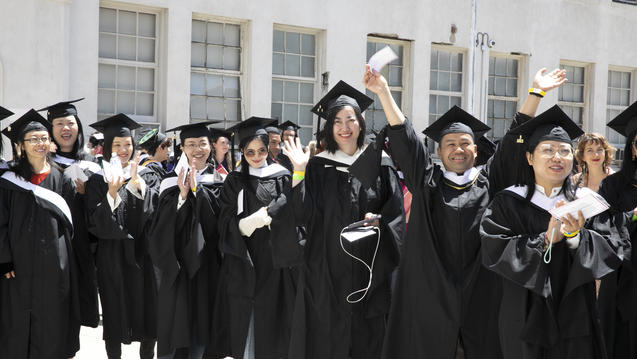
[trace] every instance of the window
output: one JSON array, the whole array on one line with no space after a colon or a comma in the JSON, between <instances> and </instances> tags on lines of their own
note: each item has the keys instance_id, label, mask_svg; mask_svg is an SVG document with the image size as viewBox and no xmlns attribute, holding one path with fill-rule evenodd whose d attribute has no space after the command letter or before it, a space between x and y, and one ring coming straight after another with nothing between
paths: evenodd
<instances>
[{"instance_id":1,"label":"window","mask_svg":"<svg viewBox=\"0 0 637 359\"><path fill-rule=\"evenodd\" d=\"M191 50L190 112L191 122L207 120L221 120L225 122L221 127L228 128L242 119L242 96L241 87L242 79L241 72L242 42L241 24L236 24L194 19L192 23Z\"/></svg>"},{"instance_id":2,"label":"window","mask_svg":"<svg viewBox=\"0 0 637 359\"><path fill-rule=\"evenodd\" d=\"M558 100L558 104L565 113L575 122L581 127L583 124L583 117L586 104L585 99L585 66L573 66L561 64L561 67L565 69L568 82L563 85L559 88Z\"/></svg>"},{"instance_id":3,"label":"window","mask_svg":"<svg viewBox=\"0 0 637 359\"><path fill-rule=\"evenodd\" d=\"M404 108L402 101L405 87L404 80L406 77L404 74L405 65L404 60L407 43L403 41L387 40L379 38L369 37L367 43L367 61L378 51L388 45L398 55L398 59L393 61L381 70L381 74L387 79L392 96L399 107ZM379 99L377 95L366 89L367 96L374 99L373 103L365 112L365 117L367 124L367 129L379 131L386 125L386 118Z\"/></svg>"},{"instance_id":4,"label":"window","mask_svg":"<svg viewBox=\"0 0 637 359\"><path fill-rule=\"evenodd\" d=\"M311 110L314 102L314 91L317 80L316 34L274 29L273 43L272 74L272 93L271 116L283 122L288 120L302 126L299 130L299 136L302 143L307 144L313 137L313 123Z\"/></svg>"},{"instance_id":5,"label":"window","mask_svg":"<svg viewBox=\"0 0 637 359\"><path fill-rule=\"evenodd\" d=\"M608 70L607 102L606 122L609 122L618 115L630 105L631 97L631 92L632 76L631 72L625 71L620 71ZM615 159L619 161L623 160L623 151L625 140L624 136L620 135L615 131L607 127L606 130L606 136L608 140L613 146L617 148Z\"/></svg>"},{"instance_id":6,"label":"window","mask_svg":"<svg viewBox=\"0 0 637 359\"><path fill-rule=\"evenodd\" d=\"M156 100L157 46L157 14L100 7L99 12L99 49L98 72L98 120L123 112L142 124L157 124L155 100Z\"/></svg>"},{"instance_id":7,"label":"window","mask_svg":"<svg viewBox=\"0 0 637 359\"><path fill-rule=\"evenodd\" d=\"M487 136L493 139L500 139L504 136L512 121L518 105L518 99L519 58L491 56L489 60L489 69L488 92L487 123L492 129L489 131Z\"/></svg>"},{"instance_id":8,"label":"window","mask_svg":"<svg viewBox=\"0 0 637 359\"><path fill-rule=\"evenodd\" d=\"M430 77L429 119L430 125L448 110L455 105L461 107L463 94L463 54L459 52L453 51L443 50L439 48L432 47L431 54Z\"/></svg>"}]
</instances>

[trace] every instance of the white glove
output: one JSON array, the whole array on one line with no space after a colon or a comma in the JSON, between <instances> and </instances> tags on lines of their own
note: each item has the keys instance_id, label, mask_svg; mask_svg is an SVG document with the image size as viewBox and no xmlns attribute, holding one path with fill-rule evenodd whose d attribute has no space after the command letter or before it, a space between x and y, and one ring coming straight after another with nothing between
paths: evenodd
<instances>
[{"instance_id":1,"label":"white glove","mask_svg":"<svg viewBox=\"0 0 637 359\"><path fill-rule=\"evenodd\" d=\"M249 216L240 220L239 223L239 230L243 236L250 237L256 229L260 228L264 226L268 226L272 223L272 218L268 215L266 207L263 207Z\"/></svg>"}]
</instances>

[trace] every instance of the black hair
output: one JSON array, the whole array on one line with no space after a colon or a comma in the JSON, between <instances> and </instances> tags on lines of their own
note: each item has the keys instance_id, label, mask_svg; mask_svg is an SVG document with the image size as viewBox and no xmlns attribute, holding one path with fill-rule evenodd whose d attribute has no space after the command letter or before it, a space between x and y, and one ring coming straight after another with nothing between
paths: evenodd
<instances>
[{"instance_id":1,"label":"black hair","mask_svg":"<svg viewBox=\"0 0 637 359\"><path fill-rule=\"evenodd\" d=\"M241 152L252 140L257 139L261 140L267 151L269 141L269 137L266 133L265 135L260 135L252 136L244 138L240 141L239 146ZM242 153L242 158L241 173L244 178L247 178L249 174L249 165L246 160L244 155Z\"/></svg>"},{"instance_id":2,"label":"black hair","mask_svg":"<svg viewBox=\"0 0 637 359\"><path fill-rule=\"evenodd\" d=\"M112 152L112 145L114 138L115 137L111 138L105 138L103 148L103 159L106 161L110 161ZM130 156L129 161L132 159L135 154L136 149L136 145L133 137L131 136L124 136L131 139L132 146L131 157ZM121 137L119 136L114 136L117 137Z\"/></svg>"},{"instance_id":3,"label":"black hair","mask_svg":"<svg viewBox=\"0 0 637 359\"><path fill-rule=\"evenodd\" d=\"M214 157L212 145L212 138L209 134L208 136L204 136L208 139L211 150L209 155L206 161L209 164L215 165L214 158ZM185 145L185 140L192 137L187 137L189 138L183 138L185 139L181 142L179 146L184 147ZM181 155L186 156L185 152L183 151L181 151L180 157Z\"/></svg>"},{"instance_id":4,"label":"black hair","mask_svg":"<svg viewBox=\"0 0 637 359\"><path fill-rule=\"evenodd\" d=\"M28 159L26 151L20 147L24 145L24 137L28 132L21 134L21 138L18 143L14 145L14 158L9 165L9 169L28 182L35 173L31 164ZM52 160L50 151L46 153L46 162L53 168L55 168L61 171L61 168ZM19 147L21 151L16 151Z\"/></svg>"},{"instance_id":5,"label":"black hair","mask_svg":"<svg viewBox=\"0 0 637 359\"><path fill-rule=\"evenodd\" d=\"M634 131L626 137L626 141L624 149L624 156L620 170L620 171L625 178L630 181L634 178L637 170L636 159L632 157L633 149L633 140L637 132L637 131Z\"/></svg>"},{"instance_id":6,"label":"black hair","mask_svg":"<svg viewBox=\"0 0 637 359\"><path fill-rule=\"evenodd\" d=\"M518 183L515 185L521 185L527 187L526 199L530 201L535 191L535 186L536 184L534 171L532 166L528 164L526 157L522 160L526 166L525 171L523 168L521 179L518 179ZM577 186L571 179L573 172L572 170L565 179L562 185L560 193L563 193L567 201L572 201L576 199L575 193ZM526 153L533 155L534 150L538 143L530 145L527 150Z\"/></svg>"},{"instance_id":7,"label":"black hair","mask_svg":"<svg viewBox=\"0 0 637 359\"><path fill-rule=\"evenodd\" d=\"M328 111L326 119L326 123L321 131L323 136L326 143L326 148L328 152L332 153L336 152L339 148L334 138L333 131L334 123L337 113L345 107L350 105L346 105L342 106L336 106L332 108ZM361 112L358 107L350 106L354 110L359 126L360 130L359 135L357 139L357 147L360 148L364 145L365 140L366 128L366 124Z\"/></svg>"},{"instance_id":8,"label":"black hair","mask_svg":"<svg viewBox=\"0 0 637 359\"><path fill-rule=\"evenodd\" d=\"M216 151L212 143L216 143L221 137L223 137L227 139L230 147L228 151L224 157L224 161L226 162L225 166L229 167L233 166L233 161L230 148L234 145L231 141L231 138L222 133L216 133L212 136L211 149L211 156L216 166L218 164L216 160ZM233 170L233 168L229 168L229 170Z\"/></svg>"},{"instance_id":9,"label":"black hair","mask_svg":"<svg viewBox=\"0 0 637 359\"><path fill-rule=\"evenodd\" d=\"M155 141L148 141L145 143L141 145L139 145L140 148L146 150L149 155L154 157L159 147L167 148L172 142L172 138L168 137L166 137L163 141L159 142Z\"/></svg>"},{"instance_id":10,"label":"black hair","mask_svg":"<svg viewBox=\"0 0 637 359\"><path fill-rule=\"evenodd\" d=\"M71 152L72 159L77 160L83 160L87 158L88 154L84 150L84 139L82 123L77 115L73 115L78 126L78 135ZM51 139L57 147L58 151L61 151L61 147L56 141L53 135L53 131L51 129ZM56 119L52 119L51 124L54 120Z\"/></svg>"}]
</instances>

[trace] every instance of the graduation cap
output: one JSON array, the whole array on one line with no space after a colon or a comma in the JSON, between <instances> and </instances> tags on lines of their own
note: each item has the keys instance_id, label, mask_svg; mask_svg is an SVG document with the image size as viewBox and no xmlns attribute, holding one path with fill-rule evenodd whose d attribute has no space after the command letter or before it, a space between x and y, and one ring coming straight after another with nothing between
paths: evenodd
<instances>
[{"instance_id":1,"label":"graduation cap","mask_svg":"<svg viewBox=\"0 0 637 359\"><path fill-rule=\"evenodd\" d=\"M269 126L265 127L265 129L268 134L272 134L270 133L281 135L282 131L278 127L272 126Z\"/></svg>"},{"instance_id":2,"label":"graduation cap","mask_svg":"<svg viewBox=\"0 0 637 359\"><path fill-rule=\"evenodd\" d=\"M211 128L210 130L210 134L214 141L220 137L225 137L229 139L231 138L232 134L226 130L215 128Z\"/></svg>"},{"instance_id":3,"label":"graduation cap","mask_svg":"<svg viewBox=\"0 0 637 359\"><path fill-rule=\"evenodd\" d=\"M260 135L266 135L269 133L266 131L266 127L275 125L278 120L270 118L254 117L254 116L242 121L227 130L233 133L233 139L238 137L240 143L244 139Z\"/></svg>"},{"instance_id":4,"label":"graduation cap","mask_svg":"<svg viewBox=\"0 0 637 359\"><path fill-rule=\"evenodd\" d=\"M178 126L171 129L166 130L166 132L173 132L180 131L180 139L182 143L188 138L210 137L211 133L208 127L209 125L222 122L221 120L215 120L211 121L205 121L189 124Z\"/></svg>"},{"instance_id":5,"label":"graduation cap","mask_svg":"<svg viewBox=\"0 0 637 359\"><path fill-rule=\"evenodd\" d=\"M532 151L540 142L549 140L569 143L581 136L585 132L557 105L554 106L530 120L510 130L510 133L519 136L517 143L527 143L527 151Z\"/></svg>"},{"instance_id":6,"label":"graduation cap","mask_svg":"<svg viewBox=\"0 0 637 359\"><path fill-rule=\"evenodd\" d=\"M115 137L132 137L131 130L133 130L142 127L141 125L123 113L120 113L92 124L89 126L103 133L105 138L105 142L110 142Z\"/></svg>"},{"instance_id":7,"label":"graduation cap","mask_svg":"<svg viewBox=\"0 0 637 359\"><path fill-rule=\"evenodd\" d=\"M0 121L14 114L13 112L1 106L0 107ZM2 138L0 138L0 156L2 152Z\"/></svg>"},{"instance_id":8,"label":"graduation cap","mask_svg":"<svg viewBox=\"0 0 637 359\"><path fill-rule=\"evenodd\" d=\"M490 130L490 127L459 107L455 105L422 132L424 134L438 143L446 135L452 133L469 133L474 139L474 141Z\"/></svg>"},{"instance_id":9,"label":"graduation cap","mask_svg":"<svg viewBox=\"0 0 637 359\"><path fill-rule=\"evenodd\" d=\"M374 102L374 100L345 82L341 80L311 109L311 112L318 115L319 119L317 122L317 132L320 132L320 127L321 119L327 119L328 115L332 109L346 106L350 106L363 112Z\"/></svg>"},{"instance_id":10,"label":"graduation cap","mask_svg":"<svg viewBox=\"0 0 637 359\"><path fill-rule=\"evenodd\" d=\"M278 128L282 131L288 131L286 130L294 131L296 136L297 131L301 128L299 125L288 120L280 124L279 124Z\"/></svg>"},{"instance_id":11,"label":"graduation cap","mask_svg":"<svg viewBox=\"0 0 637 359\"><path fill-rule=\"evenodd\" d=\"M52 127L50 123L35 110L31 109L4 129L2 133L10 139L12 143L16 144L23 139L23 137L27 132L34 131L47 131L50 133Z\"/></svg>"},{"instance_id":12,"label":"graduation cap","mask_svg":"<svg viewBox=\"0 0 637 359\"><path fill-rule=\"evenodd\" d=\"M160 144L166 140L167 136L159 131L155 128L147 131L139 140L138 143L139 146L147 150L152 151L156 149Z\"/></svg>"},{"instance_id":13,"label":"graduation cap","mask_svg":"<svg viewBox=\"0 0 637 359\"><path fill-rule=\"evenodd\" d=\"M637 132L637 101L636 101L607 124L607 126L611 128L622 135L633 140L629 137L634 137L635 132Z\"/></svg>"},{"instance_id":14,"label":"graduation cap","mask_svg":"<svg viewBox=\"0 0 637 359\"><path fill-rule=\"evenodd\" d=\"M37 110L38 112L42 111L47 110L47 117L48 121L52 121L57 118L71 116L77 116L77 108L72 104L80 101L85 98L81 98L75 100L59 102L53 105Z\"/></svg>"}]
</instances>

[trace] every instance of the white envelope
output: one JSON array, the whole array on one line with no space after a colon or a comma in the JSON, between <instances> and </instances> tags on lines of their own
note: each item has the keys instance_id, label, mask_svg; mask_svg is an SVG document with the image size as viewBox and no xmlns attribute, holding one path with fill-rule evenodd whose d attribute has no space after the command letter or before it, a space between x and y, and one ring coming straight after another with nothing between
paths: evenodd
<instances>
[{"instance_id":1,"label":"white envelope","mask_svg":"<svg viewBox=\"0 0 637 359\"><path fill-rule=\"evenodd\" d=\"M578 218L578 211L582 211L582 213L586 219L590 218L598 214L603 212L609 208L609 205L602 196L594 192L589 193L574 201L567 203L560 207L556 207L549 211L553 217L560 219L570 213L574 218Z\"/></svg>"},{"instance_id":2,"label":"white envelope","mask_svg":"<svg viewBox=\"0 0 637 359\"><path fill-rule=\"evenodd\" d=\"M370 58L368 63L370 66L370 70L375 70L376 72L380 72L382 68L386 66L389 63L393 61L398 58L398 57L389 46L385 46L384 48L380 50L376 53Z\"/></svg>"}]
</instances>

